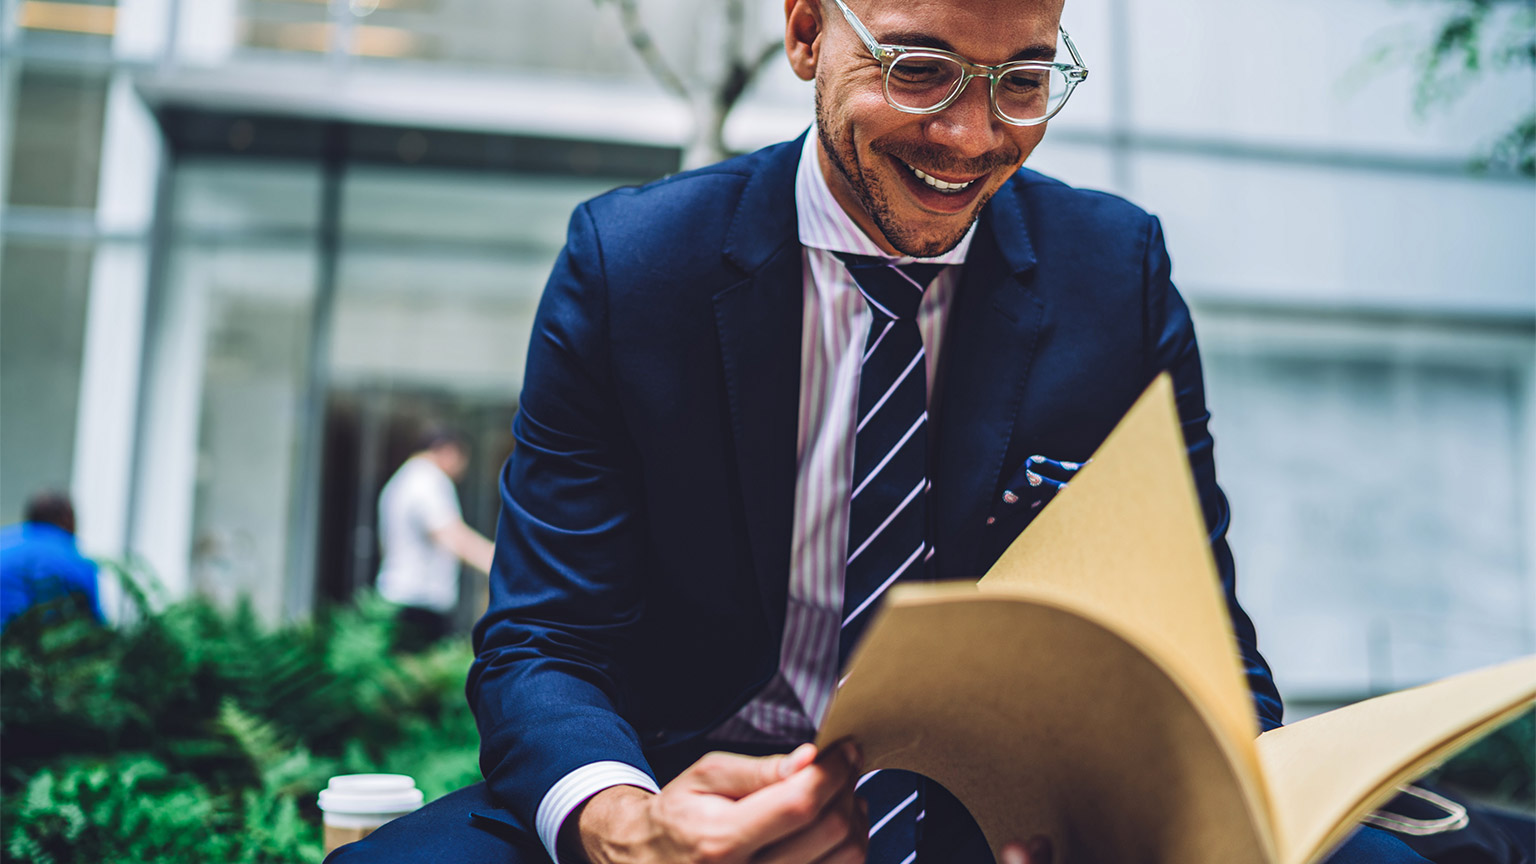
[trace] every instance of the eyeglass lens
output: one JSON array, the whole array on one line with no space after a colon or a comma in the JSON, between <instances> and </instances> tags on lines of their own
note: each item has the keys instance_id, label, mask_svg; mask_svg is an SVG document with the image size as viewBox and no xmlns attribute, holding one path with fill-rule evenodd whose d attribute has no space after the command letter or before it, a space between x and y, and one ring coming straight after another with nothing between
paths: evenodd
<instances>
[{"instance_id":1,"label":"eyeglass lens","mask_svg":"<svg viewBox=\"0 0 1536 864\"><path fill-rule=\"evenodd\" d=\"M960 85L964 72L960 64L942 55L908 54L900 57L891 65L886 81L888 97L899 107L920 111L931 109L947 100ZM1063 71L1017 68L1004 73L996 83L993 93L997 110L1007 117L1022 121L1035 120L1050 114L1067 94L1068 82Z\"/></svg>"}]
</instances>

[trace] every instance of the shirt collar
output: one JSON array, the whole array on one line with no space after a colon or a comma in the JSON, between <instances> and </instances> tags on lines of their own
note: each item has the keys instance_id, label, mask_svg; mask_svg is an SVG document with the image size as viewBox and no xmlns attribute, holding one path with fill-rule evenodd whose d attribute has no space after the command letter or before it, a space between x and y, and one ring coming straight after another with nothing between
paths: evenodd
<instances>
[{"instance_id":1,"label":"shirt collar","mask_svg":"<svg viewBox=\"0 0 1536 864\"><path fill-rule=\"evenodd\" d=\"M795 190L799 241L804 247L883 258L890 258L851 218L833 196L817 159L817 128L813 125L806 136L796 175ZM898 264L917 261L956 265L963 264L976 229L974 222L959 243L946 253L930 258L899 257Z\"/></svg>"}]
</instances>

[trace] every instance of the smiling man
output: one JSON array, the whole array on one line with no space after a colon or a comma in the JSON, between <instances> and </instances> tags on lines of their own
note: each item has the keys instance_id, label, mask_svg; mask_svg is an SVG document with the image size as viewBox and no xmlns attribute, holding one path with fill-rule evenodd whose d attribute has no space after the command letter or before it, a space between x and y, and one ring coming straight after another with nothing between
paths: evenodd
<instances>
[{"instance_id":1,"label":"smiling man","mask_svg":"<svg viewBox=\"0 0 1536 864\"><path fill-rule=\"evenodd\" d=\"M1189 455L1261 726L1280 724L1280 701L1235 594L1226 502L1216 483L1198 351L1155 218L1114 196L1072 189L1021 167L1088 70L1061 24L1061 0L787 0L785 53L797 75L815 83L816 126L801 139L639 188L619 190L579 206L539 308L503 496L489 611L478 627L468 693L481 728L483 783L455 793L337 853L339 861L566 862L983 862L993 857L963 808L942 788L903 771L862 773L857 746L810 747L846 657L891 584L908 579L976 579L1001 555L1160 371L1173 372ZM1337 862L1423 862L1382 834L1360 834ZM1047 838L1018 838L1002 858L1044 864L1053 854Z\"/></svg>"},{"instance_id":2,"label":"smiling man","mask_svg":"<svg viewBox=\"0 0 1536 864\"><path fill-rule=\"evenodd\" d=\"M1012 176L1044 136L1046 118L1062 107L1086 68L1054 64L1061 2L956 4L937 2L906 4L871 16L883 30L878 40L845 3L835 0L825 6L841 13L855 39L827 39L805 8L798 28L795 8L789 9L789 57L798 76L816 81L817 161L837 204L886 255L922 258L943 255L959 246L993 194ZM970 66L949 38L984 49L987 53L970 55L980 63L1029 63L1008 69ZM927 21L944 21L943 29L925 29ZM975 87L968 86L971 75L983 76Z\"/></svg>"}]
</instances>

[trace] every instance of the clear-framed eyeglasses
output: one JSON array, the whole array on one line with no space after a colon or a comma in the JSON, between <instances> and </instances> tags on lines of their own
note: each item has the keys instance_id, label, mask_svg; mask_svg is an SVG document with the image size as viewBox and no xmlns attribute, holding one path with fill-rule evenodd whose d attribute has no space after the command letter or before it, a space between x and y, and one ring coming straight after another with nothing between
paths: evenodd
<instances>
[{"instance_id":1,"label":"clear-framed eyeglasses","mask_svg":"<svg viewBox=\"0 0 1536 864\"><path fill-rule=\"evenodd\" d=\"M974 63L959 55L942 49L880 44L843 0L833 0L855 32L882 68L884 96L895 110L913 114L939 113L954 102L973 78L988 78L991 104L994 114L1005 123L1018 126L1033 126L1048 121L1061 110L1075 87L1086 79L1089 73L1065 28L1058 29L1073 63L1022 60L991 66Z\"/></svg>"}]
</instances>

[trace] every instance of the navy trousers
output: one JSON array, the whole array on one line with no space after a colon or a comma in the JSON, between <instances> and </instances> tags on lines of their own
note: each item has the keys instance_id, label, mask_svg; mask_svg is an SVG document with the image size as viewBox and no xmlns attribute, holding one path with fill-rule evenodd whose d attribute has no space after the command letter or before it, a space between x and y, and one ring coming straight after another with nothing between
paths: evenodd
<instances>
[{"instance_id":1,"label":"navy trousers","mask_svg":"<svg viewBox=\"0 0 1536 864\"><path fill-rule=\"evenodd\" d=\"M481 783L453 792L412 814L389 823L361 841L340 848L326 859L326 864L547 864L551 861L537 837L509 823L507 815L489 800L485 784ZM939 813L955 804L929 799L930 816L925 823L959 825L949 834L926 834L919 847L919 861L952 863L992 861L974 828L965 829L968 815L946 820ZM1328 860L1326 864L1430 864L1389 833L1366 827L1355 834Z\"/></svg>"}]
</instances>

